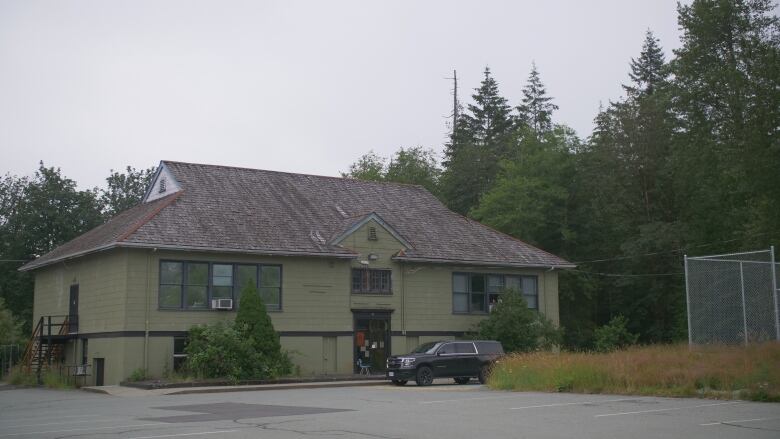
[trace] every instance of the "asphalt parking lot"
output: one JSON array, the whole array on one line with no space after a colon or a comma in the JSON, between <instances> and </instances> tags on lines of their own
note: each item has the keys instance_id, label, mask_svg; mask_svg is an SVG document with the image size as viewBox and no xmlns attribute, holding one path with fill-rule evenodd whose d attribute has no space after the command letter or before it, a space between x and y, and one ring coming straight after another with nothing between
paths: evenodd
<instances>
[{"instance_id":1,"label":"asphalt parking lot","mask_svg":"<svg viewBox=\"0 0 780 439\"><path fill-rule=\"evenodd\" d=\"M546 438L780 438L780 404L690 399L594 395L495 392L477 384L455 385L444 381L430 387L376 385L364 387L283 390L180 395L122 397L75 391L59 391L40 389L0 390L0 438L109 438L130 439L191 438Z\"/></svg>"}]
</instances>

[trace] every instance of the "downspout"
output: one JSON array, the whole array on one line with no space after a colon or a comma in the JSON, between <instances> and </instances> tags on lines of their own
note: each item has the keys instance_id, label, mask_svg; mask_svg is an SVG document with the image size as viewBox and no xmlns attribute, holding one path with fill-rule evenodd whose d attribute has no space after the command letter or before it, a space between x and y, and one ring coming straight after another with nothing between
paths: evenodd
<instances>
[{"instance_id":1,"label":"downspout","mask_svg":"<svg viewBox=\"0 0 780 439\"><path fill-rule=\"evenodd\" d=\"M548 309L548 302L547 297L548 293L547 284L547 273L550 273L554 271L555 267L553 266L548 270L546 272L544 278L544 289L545 293L544 310L545 317L549 318ZM560 302L559 305L558 326L560 326ZM560 301L559 297L558 299L558 303Z\"/></svg>"},{"instance_id":2,"label":"downspout","mask_svg":"<svg viewBox=\"0 0 780 439\"><path fill-rule=\"evenodd\" d=\"M406 335L406 318L405 295L405 277L406 265L402 260L401 262L401 298L402 304L401 302L402 316L402 335Z\"/></svg>"},{"instance_id":3,"label":"downspout","mask_svg":"<svg viewBox=\"0 0 780 439\"><path fill-rule=\"evenodd\" d=\"M145 309L144 316L145 320L144 335L144 351L143 355L144 363L144 370L148 372L149 354L148 356L149 346L149 327L150 323L149 318L150 294L151 290L150 283L150 276L152 253L156 252L156 248L147 253L146 281L145 304Z\"/></svg>"}]
</instances>

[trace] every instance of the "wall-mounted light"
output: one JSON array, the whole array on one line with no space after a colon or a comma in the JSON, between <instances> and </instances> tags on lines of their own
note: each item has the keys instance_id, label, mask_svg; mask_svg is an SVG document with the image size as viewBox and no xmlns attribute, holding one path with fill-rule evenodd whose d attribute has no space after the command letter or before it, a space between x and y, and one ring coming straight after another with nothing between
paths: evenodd
<instances>
[{"instance_id":1,"label":"wall-mounted light","mask_svg":"<svg viewBox=\"0 0 780 439\"><path fill-rule=\"evenodd\" d=\"M378 260L379 256L376 254L372 253L368 255L368 259L372 261Z\"/></svg>"},{"instance_id":2,"label":"wall-mounted light","mask_svg":"<svg viewBox=\"0 0 780 439\"><path fill-rule=\"evenodd\" d=\"M362 260L358 262L361 263L359 264L366 266L370 265L368 260Z\"/></svg>"}]
</instances>

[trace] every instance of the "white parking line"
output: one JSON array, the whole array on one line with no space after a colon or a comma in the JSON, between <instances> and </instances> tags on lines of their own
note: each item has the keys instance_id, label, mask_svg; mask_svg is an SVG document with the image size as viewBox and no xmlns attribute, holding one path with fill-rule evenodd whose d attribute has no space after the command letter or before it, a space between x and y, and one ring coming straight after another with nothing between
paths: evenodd
<instances>
[{"instance_id":1,"label":"white parking line","mask_svg":"<svg viewBox=\"0 0 780 439\"><path fill-rule=\"evenodd\" d=\"M480 400L500 399L515 398L523 395L519 395L497 396L489 397L467 398L456 399L442 400L424 401L420 401L419 404L433 404L453 402L475 401Z\"/></svg>"},{"instance_id":2,"label":"white parking line","mask_svg":"<svg viewBox=\"0 0 780 439\"><path fill-rule=\"evenodd\" d=\"M109 418L111 419L99 420L90 419L88 420L73 421L42 423L31 424L13 425L0 425L0 428L12 428L31 427L36 426L59 425L71 424L86 423L93 423L116 422L125 418Z\"/></svg>"},{"instance_id":3,"label":"white parking line","mask_svg":"<svg viewBox=\"0 0 780 439\"><path fill-rule=\"evenodd\" d=\"M240 431L238 430L224 430L220 431L213 431L205 432L187 433L173 434L150 436L138 437L126 438L129 439L152 439L174 437L179 437L201 435L222 434L226 433L230 433Z\"/></svg>"},{"instance_id":4,"label":"white parking line","mask_svg":"<svg viewBox=\"0 0 780 439\"><path fill-rule=\"evenodd\" d=\"M130 425L112 426L106 427L84 428L74 429L56 430L44 431L11 433L7 434L0 434L0 437L20 436L27 435L33 435L53 433L59 433L79 431L87 431L109 429L129 428L136 427L140 427L158 425L171 425L168 423L148 423L146 424L136 424Z\"/></svg>"},{"instance_id":5,"label":"white parking line","mask_svg":"<svg viewBox=\"0 0 780 439\"><path fill-rule=\"evenodd\" d=\"M622 399L604 400L564 403L559 403L540 405L517 407L510 408L510 410L517 410L537 408L559 407L563 406L580 405L593 404L615 402L633 401L637 398L624 398Z\"/></svg>"},{"instance_id":6,"label":"white parking line","mask_svg":"<svg viewBox=\"0 0 780 439\"><path fill-rule=\"evenodd\" d=\"M772 418L759 418L751 419L735 420L715 422L710 423L698 424L701 426L709 426L726 424L739 423L743 423L763 421L780 419L780 418L774 417Z\"/></svg>"},{"instance_id":7,"label":"white parking line","mask_svg":"<svg viewBox=\"0 0 780 439\"><path fill-rule=\"evenodd\" d=\"M71 415L61 416L54 418L46 418L49 419L56 419L77 418L100 417L105 415L92 414L94 415ZM40 419L40 415L36 417L20 418L4 419L0 419L0 422L7 420L20 421L26 421Z\"/></svg>"},{"instance_id":8,"label":"white parking line","mask_svg":"<svg viewBox=\"0 0 780 439\"><path fill-rule=\"evenodd\" d=\"M690 406L670 408L639 411L614 413L595 415L596 418L603 417L637 414L651 413L681 410L695 408L708 407L738 404L742 403L738 401L734 402L719 403Z\"/></svg>"}]
</instances>

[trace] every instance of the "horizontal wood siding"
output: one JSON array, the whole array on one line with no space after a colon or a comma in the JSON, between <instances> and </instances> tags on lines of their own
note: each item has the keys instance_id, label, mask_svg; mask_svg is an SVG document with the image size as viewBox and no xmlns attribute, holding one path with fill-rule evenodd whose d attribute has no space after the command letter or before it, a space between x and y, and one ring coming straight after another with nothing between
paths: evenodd
<instances>
[{"instance_id":1,"label":"horizontal wood siding","mask_svg":"<svg viewBox=\"0 0 780 439\"><path fill-rule=\"evenodd\" d=\"M125 250L110 250L99 254L87 256L74 260L49 266L35 271L34 318L36 322L40 316L53 315L64 315L69 313L69 301L70 285L79 284L79 332L95 332L125 330L125 294L127 275L127 256Z\"/></svg>"}]
</instances>

